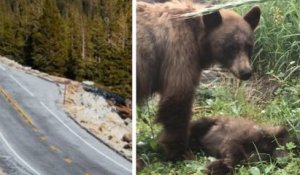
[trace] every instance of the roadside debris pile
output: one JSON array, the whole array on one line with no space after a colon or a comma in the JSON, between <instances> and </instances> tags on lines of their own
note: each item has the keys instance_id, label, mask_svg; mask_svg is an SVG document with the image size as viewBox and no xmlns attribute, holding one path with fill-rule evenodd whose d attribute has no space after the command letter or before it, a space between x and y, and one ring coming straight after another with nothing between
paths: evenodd
<instances>
[{"instance_id":1,"label":"roadside debris pile","mask_svg":"<svg viewBox=\"0 0 300 175\"><path fill-rule=\"evenodd\" d=\"M1 168L0 171L0 175L6 175L6 174Z\"/></svg>"},{"instance_id":2,"label":"roadside debris pile","mask_svg":"<svg viewBox=\"0 0 300 175\"><path fill-rule=\"evenodd\" d=\"M113 93L109 93L98 88L91 86L83 85L83 89L88 92L98 95L106 99L109 104L116 107L116 109L119 115L124 119L128 118L132 118L131 103L131 101L125 98Z\"/></svg>"},{"instance_id":3,"label":"roadside debris pile","mask_svg":"<svg viewBox=\"0 0 300 175\"><path fill-rule=\"evenodd\" d=\"M58 84L60 88L63 106L64 110L68 113L70 117L87 131L112 148L127 158L131 160L131 150L132 146L131 139L132 117L131 112L131 106L130 101L123 98L115 94L109 93L93 87L68 79L54 76L23 66L16 62L7 58L0 56L0 62L11 67L21 70L27 73Z\"/></svg>"},{"instance_id":4,"label":"roadside debris pile","mask_svg":"<svg viewBox=\"0 0 300 175\"><path fill-rule=\"evenodd\" d=\"M106 143L128 158L131 158L131 134L132 122L131 115L127 117L123 118L117 113L120 113L117 108L123 109L127 108L127 110L131 112L130 108L120 104L113 102L113 100L106 100L103 96L99 96L97 93L89 92L84 90L83 86L77 84L72 82L66 85L66 92L64 106L66 111L72 116L75 121L98 137Z\"/></svg>"}]
</instances>

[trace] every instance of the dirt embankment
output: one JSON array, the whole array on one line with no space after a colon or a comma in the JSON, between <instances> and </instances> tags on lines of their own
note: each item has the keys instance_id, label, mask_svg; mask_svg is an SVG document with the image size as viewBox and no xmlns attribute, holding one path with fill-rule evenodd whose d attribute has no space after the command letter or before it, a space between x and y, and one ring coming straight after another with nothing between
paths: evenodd
<instances>
[{"instance_id":1,"label":"dirt embankment","mask_svg":"<svg viewBox=\"0 0 300 175\"><path fill-rule=\"evenodd\" d=\"M122 106L115 103L111 100L107 100L101 96L94 93L84 91L83 86L76 83L70 83L66 85L66 89L64 103L65 111L69 113L75 121L106 143L128 158L131 158L131 133L132 123L131 112L130 107ZM127 115L124 114L124 111L128 111L126 113Z\"/></svg>"}]
</instances>

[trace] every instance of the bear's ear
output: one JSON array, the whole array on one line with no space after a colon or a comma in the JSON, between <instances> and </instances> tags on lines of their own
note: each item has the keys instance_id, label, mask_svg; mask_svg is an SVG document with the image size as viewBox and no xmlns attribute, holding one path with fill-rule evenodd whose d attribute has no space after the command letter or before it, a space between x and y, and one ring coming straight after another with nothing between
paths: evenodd
<instances>
[{"instance_id":1,"label":"bear's ear","mask_svg":"<svg viewBox=\"0 0 300 175\"><path fill-rule=\"evenodd\" d=\"M259 22L261 13L260 8L257 6L253 7L244 17L244 20L247 21L247 22L251 27L253 31L257 26Z\"/></svg>"},{"instance_id":2,"label":"bear's ear","mask_svg":"<svg viewBox=\"0 0 300 175\"><path fill-rule=\"evenodd\" d=\"M219 26L222 22L222 17L219 11L209 14L203 16L203 20L204 26L206 30L210 30L215 28Z\"/></svg>"}]
</instances>

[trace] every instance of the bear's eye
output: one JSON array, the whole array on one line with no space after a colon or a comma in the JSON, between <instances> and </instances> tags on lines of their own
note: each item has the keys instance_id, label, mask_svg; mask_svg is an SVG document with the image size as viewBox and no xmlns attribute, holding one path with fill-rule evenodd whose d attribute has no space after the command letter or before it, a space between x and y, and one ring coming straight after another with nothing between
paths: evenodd
<instances>
[{"instance_id":1,"label":"bear's eye","mask_svg":"<svg viewBox=\"0 0 300 175\"><path fill-rule=\"evenodd\" d=\"M237 50L237 45L236 45L232 43L227 43L225 46L225 51L230 52L235 51L233 50Z\"/></svg>"},{"instance_id":2,"label":"bear's eye","mask_svg":"<svg viewBox=\"0 0 300 175\"><path fill-rule=\"evenodd\" d=\"M249 57L253 56L252 55L253 49L253 45L249 44L246 44L245 49Z\"/></svg>"}]
</instances>

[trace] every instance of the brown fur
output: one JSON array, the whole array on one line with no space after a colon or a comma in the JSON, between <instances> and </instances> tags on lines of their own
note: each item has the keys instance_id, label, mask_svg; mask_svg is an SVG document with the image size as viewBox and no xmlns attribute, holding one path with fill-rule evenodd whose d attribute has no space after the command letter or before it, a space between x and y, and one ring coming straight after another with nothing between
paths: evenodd
<instances>
[{"instance_id":1,"label":"brown fur","mask_svg":"<svg viewBox=\"0 0 300 175\"><path fill-rule=\"evenodd\" d=\"M242 160L249 160L253 154L260 153L260 157L269 160L273 157L281 156L287 154L283 151L275 150L279 145L277 144L283 145L289 141L290 141L290 137L286 128L279 126L274 127L272 126L263 126L242 118L226 117L215 117L213 118L205 118L192 122L190 126L190 147L204 150L209 155L218 158L219 160L211 162L207 167L207 174L219 175L223 175L231 171L235 166L238 163Z\"/></svg>"},{"instance_id":2,"label":"brown fur","mask_svg":"<svg viewBox=\"0 0 300 175\"><path fill-rule=\"evenodd\" d=\"M157 121L161 123L164 129L160 141L164 148L167 159L173 159L181 158L187 147L188 139L188 126L191 116L191 110L195 88L198 84L201 71L212 64L219 63L231 70L236 76L242 79L248 79L251 72L249 60L252 51L253 41L253 30L256 26L258 22L260 14L259 8L255 8L246 15L252 21L247 21L241 16L229 10L224 10L200 17L185 19L173 18L176 16L203 8L205 6L189 1L170 1L172 2L150 4L143 2L137 2L137 99L139 104L148 97L155 93L159 93L161 97L159 104L158 116Z\"/></svg>"}]
</instances>

